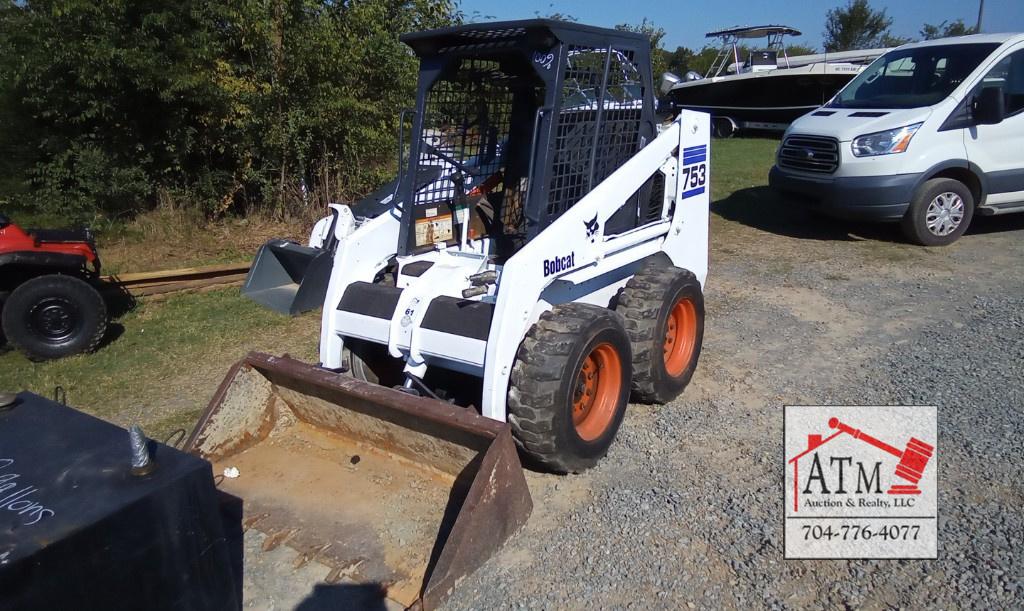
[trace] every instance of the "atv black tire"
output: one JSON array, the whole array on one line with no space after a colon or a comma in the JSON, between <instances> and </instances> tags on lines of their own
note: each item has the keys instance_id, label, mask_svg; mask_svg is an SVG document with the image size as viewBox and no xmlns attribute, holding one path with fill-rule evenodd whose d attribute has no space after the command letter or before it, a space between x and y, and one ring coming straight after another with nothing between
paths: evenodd
<instances>
[{"instance_id":1,"label":"atv black tire","mask_svg":"<svg viewBox=\"0 0 1024 611\"><path fill-rule=\"evenodd\" d=\"M629 397L631 350L621 316L613 311L593 305L570 303L556 306L544 314L529 330L520 347L512 370L508 396L509 418L517 444L527 456L546 468L559 473L578 472L594 466L607 452L623 419Z\"/></svg>"},{"instance_id":2,"label":"atv black tire","mask_svg":"<svg viewBox=\"0 0 1024 611\"><path fill-rule=\"evenodd\" d=\"M95 350L104 336L108 324L106 303L96 288L80 278L65 275L51 274L31 279L18 286L4 303L2 317L3 332L11 343L33 360L47 360Z\"/></svg>"},{"instance_id":3,"label":"atv black tire","mask_svg":"<svg viewBox=\"0 0 1024 611\"><path fill-rule=\"evenodd\" d=\"M705 312L701 286L692 272L671 265L661 260L654 260L647 263L627 284L619 296L616 309L625 318L625 326L630 338L633 357L632 397L634 401L645 403L667 403L679 395L688 384L697 366L702 346Z\"/></svg>"}]
</instances>

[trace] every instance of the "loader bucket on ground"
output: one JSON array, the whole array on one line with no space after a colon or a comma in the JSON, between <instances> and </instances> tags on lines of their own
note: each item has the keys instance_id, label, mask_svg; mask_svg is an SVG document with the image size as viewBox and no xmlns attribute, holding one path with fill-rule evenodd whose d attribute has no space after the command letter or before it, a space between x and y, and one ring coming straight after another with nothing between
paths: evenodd
<instances>
[{"instance_id":1,"label":"loader bucket on ground","mask_svg":"<svg viewBox=\"0 0 1024 611\"><path fill-rule=\"evenodd\" d=\"M240 476L220 482L221 490L242 499L244 524L297 550L301 559L323 563L333 569L328 580L380 585L388 598L408 607L432 608L449 595L461 579L495 553L526 521L533 507L509 426L480 416L477 412L432 399L417 397L325 370L289 358L252 353L231 369L187 442L189 450L214 462L214 474L235 466Z\"/></svg>"},{"instance_id":2,"label":"loader bucket on ground","mask_svg":"<svg viewBox=\"0 0 1024 611\"><path fill-rule=\"evenodd\" d=\"M295 315L321 306L325 298L333 261L333 253L327 250L305 246L285 240L271 240L261 246L249 271L242 289L242 294L266 307L284 314Z\"/></svg>"}]
</instances>

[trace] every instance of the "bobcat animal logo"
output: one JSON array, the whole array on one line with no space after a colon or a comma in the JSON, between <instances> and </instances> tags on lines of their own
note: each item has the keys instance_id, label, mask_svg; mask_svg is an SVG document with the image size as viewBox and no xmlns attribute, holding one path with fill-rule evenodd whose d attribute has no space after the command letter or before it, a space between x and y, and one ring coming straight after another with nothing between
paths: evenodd
<instances>
[{"instance_id":1,"label":"bobcat animal logo","mask_svg":"<svg viewBox=\"0 0 1024 611\"><path fill-rule=\"evenodd\" d=\"M595 217L589 221L583 221L587 232L586 237L589 238L593 237L597 232L599 230L600 226L598 222L598 217L595 213Z\"/></svg>"}]
</instances>

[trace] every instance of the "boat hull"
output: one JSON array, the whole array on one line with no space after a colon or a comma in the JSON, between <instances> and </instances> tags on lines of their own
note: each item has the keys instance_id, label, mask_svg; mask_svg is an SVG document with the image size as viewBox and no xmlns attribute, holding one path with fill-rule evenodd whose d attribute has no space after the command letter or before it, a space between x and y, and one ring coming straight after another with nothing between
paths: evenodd
<instances>
[{"instance_id":1,"label":"boat hull","mask_svg":"<svg viewBox=\"0 0 1024 611\"><path fill-rule=\"evenodd\" d=\"M684 83L672 89L666 97L673 112L683 108L709 113L713 118L730 119L738 129L754 129L783 130L793 121L827 102L858 73L858 68L840 72L833 69L819 73L801 70L794 74L781 73L789 70L713 78Z\"/></svg>"}]
</instances>

